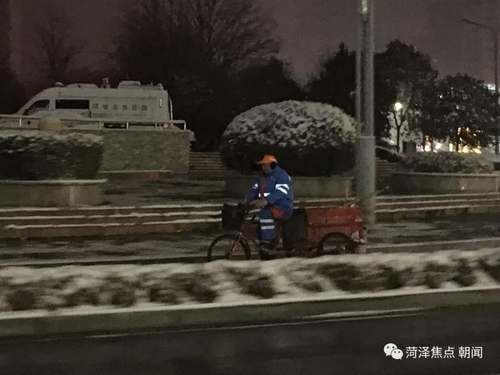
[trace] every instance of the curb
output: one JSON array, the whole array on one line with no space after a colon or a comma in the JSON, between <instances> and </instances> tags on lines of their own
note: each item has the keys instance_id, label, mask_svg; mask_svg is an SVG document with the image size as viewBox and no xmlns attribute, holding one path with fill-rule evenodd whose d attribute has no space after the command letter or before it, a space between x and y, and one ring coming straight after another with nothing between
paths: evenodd
<instances>
[{"instance_id":1,"label":"curb","mask_svg":"<svg viewBox=\"0 0 500 375\"><path fill-rule=\"evenodd\" d=\"M410 309L427 310L450 307L492 304L500 302L500 287L492 288L470 288L451 291L426 291L417 293L389 292L331 298L317 298L261 301L241 303L161 307L148 309L142 308L121 309L96 312L92 311L83 313L71 312L31 312L0 315L0 338L58 336L76 334L87 334L108 332L121 333L139 331L222 326L241 324L254 324L274 322L285 322L321 319L321 315L341 313L354 317L364 315L368 311L396 311L406 312Z\"/></svg>"}]
</instances>

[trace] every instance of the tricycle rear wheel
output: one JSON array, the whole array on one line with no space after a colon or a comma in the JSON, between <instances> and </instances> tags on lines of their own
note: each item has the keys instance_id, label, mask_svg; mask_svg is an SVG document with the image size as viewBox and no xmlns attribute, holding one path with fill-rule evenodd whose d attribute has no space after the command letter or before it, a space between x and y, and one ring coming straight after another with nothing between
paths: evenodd
<instances>
[{"instance_id":1,"label":"tricycle rear wheel","mask_svg":"<svg viewBox=\"0 0 500 375\"><path fill-rule=\"evenodd\" d=\"M316 255L319 256L331 254L333 255L350 254L354 254L358 252L359 245L350 240L349 238L342 234L338 233L330 233L324 236L317 248Z\"/></svg>"}]
</instances>

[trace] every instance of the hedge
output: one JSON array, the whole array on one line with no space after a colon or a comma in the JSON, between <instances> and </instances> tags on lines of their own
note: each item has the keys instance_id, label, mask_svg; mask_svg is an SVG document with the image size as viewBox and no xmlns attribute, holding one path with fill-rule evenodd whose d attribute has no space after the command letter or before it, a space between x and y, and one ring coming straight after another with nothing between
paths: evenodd
<instances>
[{"instance_id":1,"label":"hedge","mask_svg":"<svg viewBox=\"0 0 500 375\"><path fill-rule=\"evenodd\" d=\"M281 166L294 176L328 176L341 174L350 170L354 167L354 153L355 121L341 110L327 104L291 101L258 106L236 117L227 128L222 137L220 150L223 160L229 169L237 171L244 174L253 171L255 162L265 154L272 154L276 156Z\"/></svg>"},{"instance_id":2,"label":"hedge","mask_svg":"<svg viewBox=\"0 0 500 375\"><path fill-rule=\"evenodd\" d=\"M264 262L259 261L237 262L224 261L193 265L176 264L145 266L122 266L66 267L41 269L0 267L0 311L68 308L85 305L102 306L130 306L140 303L151 303L173 305L189 303L206 303L282 297L300 297L325 292L347 294L401 289L416 290L447 288L460 288L472 286L500 286L500 249L485 249L473 252L446 251L424 254L383 254L328 256L312 259L297 258Z\"/></svg>"},{"instance_id":3,"label":"hedge","mask_svg":"<svg viewBox=\"0 0 500 375\"><path fill-rule=\"evenodd\" d=\"M91 179L95 178L102 162L103 152L103 144L102 137L78 133L72 133L64 135L38 131L2 131L0 135L0 179L25 180L79 179Z\"/></svg>"},{"instance_id":4,"label":"hedge","mask_svg":"<svg viewBox=\"0 0 500 375\"><path fill-rule=\"evenodd\" d=\"M492 173L494 170L494 165L490 162L478 155L449 152L421 152L414 155L408 156L402 160L402 165L406 168L414 172L433 173L458 173L471 174Z\"/></svg>"}]
</instances>

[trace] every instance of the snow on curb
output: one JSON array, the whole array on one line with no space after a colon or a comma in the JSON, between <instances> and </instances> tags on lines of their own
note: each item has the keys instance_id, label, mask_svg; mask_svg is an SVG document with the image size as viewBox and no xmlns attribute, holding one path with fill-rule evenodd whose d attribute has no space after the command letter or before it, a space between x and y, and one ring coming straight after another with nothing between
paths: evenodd
<instances>
[{"instance_id":1,"label":"snow on curb","mask_svg":"<svg viewBox=\"0 0 500 375\"><path fill-rule=\"evenodd\" d=\"M454 291L422 291L415 293L401 293L387 292L364 295L327 298L323 297L298 299L290 299L202 305L189 305L164 307L156 306L144 306L135 308L108 310L100 308L81 308L73 310L54 312L25 312L18 314L0 314L0 337L24 337L29 336L42 337L84 333L123 332L193 327L210 327L234 324L255 324L260 323L296 321L353 317L376 315L386 312L397 313L420 312L436 308L480 304L484 305L496 303L500 300L500 287L493 288L470 288Z\"/></svg>"},{"instance_id":2,"label":"snow on curb","mask_svg":"<svg viewBox=\"0 0 500 375\"><path fill-rule=\"evenodd\" d=\"M361 256L351 255L310 259L288 259L265 262L256 261L240 262L223 261L204 264L174 264L147 266L116 266L66 267L39 269L8 267L0 268L0 325L0 337L27 336L44 336L77 333L108 332L175 327L217 325L308 319L335 314L359 315L361 311L382 311L430 309L446 306L499 303L500 299L499 273L500 267L500 249L485 249L474 252L447 251L427 254L370 254Z\"/></svg>"}]
</instances>

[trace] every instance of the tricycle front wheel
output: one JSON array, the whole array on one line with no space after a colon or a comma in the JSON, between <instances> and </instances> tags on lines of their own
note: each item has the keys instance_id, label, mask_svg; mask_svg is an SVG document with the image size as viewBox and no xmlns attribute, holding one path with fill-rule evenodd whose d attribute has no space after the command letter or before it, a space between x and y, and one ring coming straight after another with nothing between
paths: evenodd
<instances>
[{"instance_id":1,"label":"tricycle front wheel","mask_svg":"<svg viewBox=\"0 0 500 375\"><path fill-rule=\"evenodd\" d=\"M235 259L242 258L246 260L250 260L251 256L251 251L250 247L246 241L243 237L239 235L223 234L213 240L213 241L209 247L207 257L208 262L215 260L226 259Z\"/></svg>"},{"instance_id":2,"label":"tricycle front wheel","mask_svg":"<svg viewBox=\"0 0 500 375\"><path fill-rule=\"evenodd\" d=\"M348 254L355 254L359 252L359 245L351 240L343 234L337 233L330 233L324 236L317 248L316 255L319 256L331 254L333 255Z\"/></svg>"}]
</instances>

